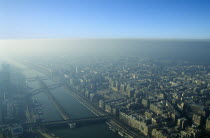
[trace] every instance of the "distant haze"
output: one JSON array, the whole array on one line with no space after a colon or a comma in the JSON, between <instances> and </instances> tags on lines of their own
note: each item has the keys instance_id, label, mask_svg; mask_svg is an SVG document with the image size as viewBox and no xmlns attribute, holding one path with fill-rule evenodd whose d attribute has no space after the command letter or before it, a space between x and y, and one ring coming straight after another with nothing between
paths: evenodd
<instances>
[{"instance_id":1,"label":"distant haze","mask_svg":"<svg viewBox=\"0 0 210 138\"><path fill-rule=\"evenodd\" d=\"M67 40L55 39L35 39L33 40L0 40L0 52L1 56L13 57L16 56L20 57L20 56L24 57L31 56L63 56L61 55L70 56L138 56L158 58L178 59L183 60L195 60L201 62L209 62L210 58L210 40L166 40L132 39L71 39Z\"/></svg>"}]
</instances>

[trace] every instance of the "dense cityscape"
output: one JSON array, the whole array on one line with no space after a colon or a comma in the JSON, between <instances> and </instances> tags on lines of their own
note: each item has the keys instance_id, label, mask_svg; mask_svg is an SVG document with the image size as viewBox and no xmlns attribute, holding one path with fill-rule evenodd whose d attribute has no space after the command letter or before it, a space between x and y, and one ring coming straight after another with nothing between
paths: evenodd
<instances>
[{"instance_id":1,"label":"dense cityscape","mask_svg":"<svg viewBox=\"0 0 210 138\"><path fill-rule=\"evenodd\" d=\"M9 61L9 64L3 64L1 71L1 103L1 114L3 123L2 127L2 135L7 137L14 136L33 136L46 137L47 134L50 137L57 137L48 128L51 123L42 118L45 113L40 106L40 100L28 97L41 93L45 93L52 100L62 119L66 121L58 123L57 127L64 127L76 128L81 125L89 125L106 121L109 128L113 133L117 133L123 137L143 137L166 138L187 138L208 137L210 129L210 121L209 114L210 98L209 94L210 90L210 65L194 64L190 62L171 61L165 60L156 60L148 58L132 57L120 57L116 58L110 57L91 58L87 59L86 57L76 58L67 63L65 57L55 60L43 60L35 61L35 60L20 62ZM99 118L93 118L83 121L74 120L68 121L71 117L64 107L56 99L57 97L49 90L58 87L63 87L69 91L73 97L79 101ZM23 74L26 67L30 70L36 70L39 74L27 79ZM36 90L30 89L29 82L38 81L43 88ZM43 86L46 79L52 80L56 83L47 86ZM15 89L15 93L10 89ZM65 126L66 122L70 126Z\"/></svg>"}]
</instances>

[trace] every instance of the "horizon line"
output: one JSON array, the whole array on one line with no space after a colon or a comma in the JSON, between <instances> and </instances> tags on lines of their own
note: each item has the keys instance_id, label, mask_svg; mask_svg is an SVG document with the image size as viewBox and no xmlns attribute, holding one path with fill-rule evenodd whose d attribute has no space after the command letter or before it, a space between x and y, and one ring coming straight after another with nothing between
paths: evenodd
<instances>
[{"instance_id":1,"label":"horizon line","mask_svg":"<svg viewBox=\"0 0 210 138\"><path fill-rule=\"evenodd\" d=\"M0 38L0 41L5 40L89 40L87 39L94 40L123 40L121 39L127 40L125 39L130 40L195 40L210 41L210 38L169 38L165 37L167 38L164 38L160 37L162 38L148 37L64 37L62 38L7 38L3 39L5 38Z\"/></svg>"}]
</instances>

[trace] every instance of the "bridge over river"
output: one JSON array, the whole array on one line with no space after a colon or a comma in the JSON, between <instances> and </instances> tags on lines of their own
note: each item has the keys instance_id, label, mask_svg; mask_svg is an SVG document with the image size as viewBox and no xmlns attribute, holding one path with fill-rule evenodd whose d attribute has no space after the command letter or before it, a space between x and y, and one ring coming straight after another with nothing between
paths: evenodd
<instances>
[{"instance_id":1,"label":"bridge over river","mask_svg":"<svg viewBox=\"0 0 210 138\"><path fill-rule=\"evenodd\" d=\"M74 124L77 125L85 125L93 123L97 123L104 122L111 118L111 115L105 115L107 116L102 116L90 117L82 118L74 119L60 120L50 121L44 122L28 123L23 124L21 125L25 128L32 127L38 127L42 126L47 127L56 127L61 126Z\"/></svg>"},{"instance_id":2,"label":"bridge over river","mask_svg":"<svg viewBox=\"0 0 210 138\"><path fill-rule=\"evenodd\" d=\"M32 96L40 93L45 91L47 89L43 88L37 88L39 89L31 90L29 94L28 92L28 96ZM62 85L62 83L56 83L58 84L54 84L47 86L49 90L50 89L54 89L58 87L61 87Z\"/></svg>"},{"instance_id":3,"label":"bridge over river","mask_svg":"<svg viewBox=\"0 0 210 138\"><path fill-rule=\"evenodd\" d=\"M91 117L81 118L73 119L61 120L47 121L41 122L29 123L25 123L21 124L23 128L27 128L40 127L53 127L68 126L72 124L79 125L87 125L93 123L97 123L106 122L109 118L110 120L112 116L110 115L107 115L103 116L99 116ZM10 124L6 124L8 125L1 125L0 128L4 128L10 126Z\"/></svg>"}]
</instances>

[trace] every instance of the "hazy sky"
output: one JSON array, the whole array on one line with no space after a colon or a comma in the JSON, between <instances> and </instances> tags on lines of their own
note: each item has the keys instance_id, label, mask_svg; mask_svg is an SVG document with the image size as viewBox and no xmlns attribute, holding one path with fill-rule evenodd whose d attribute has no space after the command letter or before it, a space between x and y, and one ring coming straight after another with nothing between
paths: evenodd
<instances>
[{"instance_id":1,"label":"hazy sky","mask_svg":"<svg viewBox=\"0 0 210 138\"><path fill-rule=\"evenodd\" d=\"M80 37L118 37L163 38L210 38L210 0L0 0L0 39L27 38L57 38Z\"/></svg>"}]
</instances>

